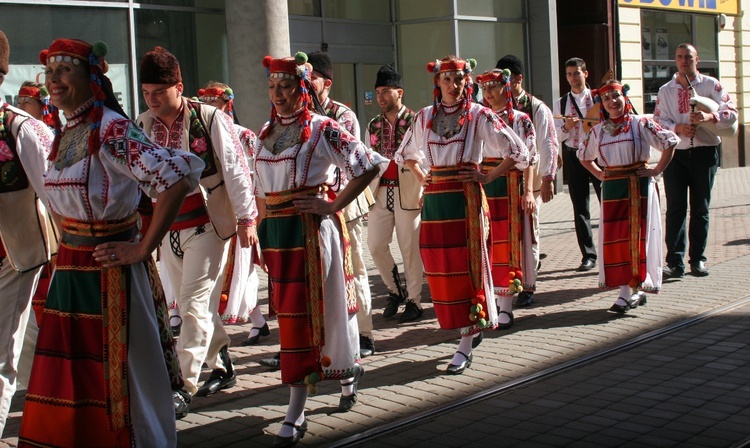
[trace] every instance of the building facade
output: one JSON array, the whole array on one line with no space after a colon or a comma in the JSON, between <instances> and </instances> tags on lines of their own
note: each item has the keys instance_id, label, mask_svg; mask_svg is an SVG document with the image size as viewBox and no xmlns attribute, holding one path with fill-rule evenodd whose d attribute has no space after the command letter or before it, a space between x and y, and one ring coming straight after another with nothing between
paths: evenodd
<instances>
[{"instance_id":1,"label":"building facade","mask_svg":"<svg viewBox=\"0 0 750 448\"><path fill-rule=\"evenodd\" d=\"M701 58L700 71L718 76L740 108L740 131L737 137L724 139L722 166L745 166L748 162L745 82L749 79L742 61L750 57L750 25L741 13L750 0L139 0L48 0L43 3L33 0L0 0L0 26L11 42L11 70L0 92L4 100L12 103L22 81L43 78L38 53L56 37L75 37L91 41L104 40L109 46L110 75L123 108L134 117L144 109L137 78L138 60L157 44L173 52L181 62L186 95L191 96L210 80L227 82L235 90L237 114L243 124L257 131L271 111L261 59L267 54L279 56L301 51L327 51L334 63L334 81L331 97L350 105L364 123L379 112L374 96L375 73L382 64L392 64L404 75L405 103L415 109L431 104L433 87L426 63L450 54L478 60L477 73L493 67L498 58L510 53L519 56L528 67L523 86L550 105L567 86L562 65L571 56L583 57L589 65L590 83L594 88L608 67L632 87L630 96L639 112L653 112L656 91L674 72L674 48L683 41L694 42Z\"/></svg>"}]
</instances>

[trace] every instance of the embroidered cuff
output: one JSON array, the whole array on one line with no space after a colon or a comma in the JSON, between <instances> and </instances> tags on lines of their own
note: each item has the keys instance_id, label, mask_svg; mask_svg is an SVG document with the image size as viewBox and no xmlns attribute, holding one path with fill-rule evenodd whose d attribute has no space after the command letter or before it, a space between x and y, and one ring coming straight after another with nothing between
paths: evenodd
<instances>
[{"instance_id":1,"label":"embroidered cuff","mask_svg":"<svg viewBox=\"0 0 750 448\"><path fill-rule=\"evenodd\" d=\"M256 220L253 218L241 218L237 220L237 225L240 226L247 226L249 227L256 226Z\"/></svg>"}]
</instances>

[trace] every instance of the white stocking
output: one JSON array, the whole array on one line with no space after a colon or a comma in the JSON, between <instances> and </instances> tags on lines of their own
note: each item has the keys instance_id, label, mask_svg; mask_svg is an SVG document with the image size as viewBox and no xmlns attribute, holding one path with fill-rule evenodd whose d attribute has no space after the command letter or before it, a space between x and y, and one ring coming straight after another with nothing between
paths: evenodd
<instances>
[{"instance_id":1,"label":"white stocking","mask_svg":"<svg viewBox=\"0 0 750 448\"><path fill-rule=\"evenodd\" d=\"M256 306L253 310L249 315L250 320L252 325L248 338L256 336L260 333L260 329L267 323L264 317L260 306Z\"/></svg>"},{"instance_id":2,"label":"white stocking","mask_svg":"<svg viewBox=\"0 0 750 448\"><path fill-rule=\"evenodd\" d=\"M305 420L304 411L307 398L307 390L306 386L290 386L290 398L285 421L290 422L294 422L295 425L299 425ZM278 435L281 437L289 437L293 436L296 430L292 427L287 425L282 425Z\"/></svg>"},{"instance_id":3,"label":"white stocking","mask_svg":"<svg viewBox=\"0 0 750 448\"><path fill-rule=\"evenodd\" d=\"M512 311L513 305L513 301L514 297L512 296L497 295L498 307L498 322L501 324L506 324L510 322L510 316L504 313L499 313L502 311L509 313L513 312Z\"/></svg>"},{"instance_id":4,"label":"white stocking","mask_svg":"<svg viewBox=\"0 0 750 448\"><path fill-rule=\"evenodd\" d=\"M458 346L457 351L454 355L453 359L451 360L451 364L457 365L460 364L467 359L463 355L469 356L472 350L472 345L473 335L469 335L465 336L462 336ZM464 355L459 354L458 352L464 353Z\"/></svg>"}]
</instances>

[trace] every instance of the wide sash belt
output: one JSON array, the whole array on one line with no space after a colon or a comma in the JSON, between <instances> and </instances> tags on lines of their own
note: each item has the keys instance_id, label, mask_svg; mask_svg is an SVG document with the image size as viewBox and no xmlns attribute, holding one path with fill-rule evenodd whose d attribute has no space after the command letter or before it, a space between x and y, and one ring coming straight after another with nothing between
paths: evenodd
<instances>
[{"instance_id":1,"label":"wide sash belt","mask_svg":"<svg viewBox=\"0 0 750 448\"><path fill-rule=\"evenodd\" d=\"M137 224L137 214L134 214L129 217L121 220L101 221L86 221L67 218L62 218L62 243L74 247L82 246L87 247L92 247L102 243L114 241L128 241L133 239L136 235L138 231Z\"/></svg>"},{"instance_id":2,"label":"wide sash belt","mask_svg":"<svg viewBox=\"0 0 750 448\"><path fill-rule=\"evenodd\" d=\"M267 216L272 217L293 215L299 213L293 203L294 200L304 196L313 196L317 195L332 196L328 193L332 193L328 185L323 184L318 186L299 188L270 193L266 193L265 199Z\"/></svg>"}]
</instances>

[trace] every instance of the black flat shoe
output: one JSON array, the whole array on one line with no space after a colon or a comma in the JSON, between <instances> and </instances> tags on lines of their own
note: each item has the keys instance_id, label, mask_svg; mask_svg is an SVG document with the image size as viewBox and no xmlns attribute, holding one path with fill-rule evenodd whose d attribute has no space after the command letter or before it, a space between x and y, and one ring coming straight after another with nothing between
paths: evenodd
<instances>
[{"instance_id":1,"label":"black flat shoe","mask_svg":"<svg viewBox=\"0 0 750 448\"><path fill-rule=\"evenodd\" d=\"M301 425L296 425L293 423L285 421L281 424L284 425L293 427L296 431L293 435L288 437L276 436L272 446L274 448L280 448L293 446L297 444L303 437L308 428L306 418Z\"/></svg>"},{"instance_id":2,"label":"black flat shoe","mask_svg":"<svg viewBox=\"0 0 750 448\"><path fill-rule=\"evenodd\" d=\"M404 298L397 294L390 292L389 291L389 295L387 299L387 303L384 309L383 313L383 317L387 319L395 316L398 311L399 306L404 300Z\"/></svg>"},{"instance_id":3,"label":"black flat shoe","mask_svg":"<svg viewBox=\"0 0 750 448\"><path fill-rule=\"evenodd\" d=\"M399 323L404 323L413 321L417 320L421 318L423 314L423 309L417 306L415 302L410 300L406 302L404 311L399 318Z\"/></svg>"},{"instance_id":4,"label":"black flat shoe","mask_svg":"<svg viewBox=\"0 0 750 448\"><path fill-rule=\"evenodd\" d=\"M278 353L272 358L264 358L259 360L258 363L263 366L271 368L276 370L280 369L280 353Z\"/></svg>"},{"instance_id":5,"label":"black flat shoe","mask_svg":"<svg viewBox=\"0 0 750 448\"><path fill-rule=\"evenodd\" d=\"M185 390L180 389L178 390L173 390L173 399L175 410L175 418L179 420L185 417L189 413L191 401L191 395Z\"/></svg>"},{"instance_id":6,"label":"black flat shoe","mask_svg":"<svg viewBox=\"0 0 750 448\"><path fill-rule=\"evenodd\" d=\"M473 359L473 353L470 353L468 356L462 352L458 351L455 352L463 356L465 360L459 364L449 364L446 370L446 373L452 375L459 375L463 373L466 369L470 367Z\"/></svg>"},{"instance_id":7,"label":"black flat shoe","mask_svg":"<svg viewBox=\"0 0 750 448\"><path fill-rule=\"evenodd\" d=\"M512 327L514 323L514 316L512 312L503 311L499 311L498 314L504 314L508 316L509 316L510 320L506 323L499 323L497 329L500 330L508 329Z\"/></svg>"},{"instance_id":8,"label":"black flat shoe","mask_svg":"<svg viewBox=\"0 0 750 448\"><path fill-rule=\"evenodd\" d=\"M516 307L524 307L529 306L532 304L533 300L533 294L532 292L522 291L522 292L518 294L517 298L515 303Z\"/></svg>"},{"instance_id":9,"label":"black flat shoe","mask_svg":"<svg viewBox=\"0 0 750 448\"><path fill-rule=\"evenodd\" d=\"M662 268L663 279L676 278L684 278L685 274L684 268L677 266L671 266L667 265Z\"/></svg>"},{"instance_id":10,"label":"black flat shoe","mask_svg":"<svg viewBox=\"0 0 750 448\"><path fill-rule=\"evenodd\" d=\"M375 354L374 339L370 338L363 335L359 335L360 347L360 354L361 358L365 358Z\"/></svg>"},{"instance_id":11,"label":"black flat shoe","mask_svg":"<svg viewBox=\"0 0 750 448\"><path fill-rule=\"evenodd\" d=\"M228 347L224 346L219 352L219 356L225 366L226 370L217 369L213 370L208 380L196 391L195 395L203 397L219 392L221 390L235 386L237 381L231 360L228 353Z\"/></svg>"},{"instance_id":12,"label":"black flat shoe","mask_svg":"<svg viewBox=\"0 0 750 448\"><path fill-rule=\"evenodd\" d=\"M474 336L472 340L472 349L476 348L480 345L483 340L483 332L481 332L477 334L479 335Z\"/></svg>"},{"instance_id":13,"label":"black flat shoe","mask_svg":"<svg viewBox=\"0 0 750 448\"><path fill-rule=\"evenodd\" d=\"M268 326L267 321L261 328L255 327L251 328L259 330L259 333L254 336L249 337L241 343L241 346L249 346L256 345L259 341L262 336L270 336L270 330Z\"/></svg>"},{"instance_id":14,"label":"black flat shoe","mask_svg":"<svg viewBox=\"0 0 750 448\"><path fill-rule=\"evenodd\" d=\"M620 314L624 314L631 308L628 300L625 299L621 297L617 299L625 302L625 305L619 305L616 300L616 302L611 307L608 311L613 312Z\"/></svg>"},{"instance_id":15,"label":"black flat shoe","mask_svg":"<svg viewBox=\"0 0 750 448\"><path fill-rule=\"evenodd\" d=\"M338 408L340 412L346 412L350 410L358 401L357 392L357 387L359 379L365 375L365 370L360 364L356 364L354 368L354 375L352 383L354 387L354 393L351 395L341 395Z\"/></svg>"}]
</instances>

